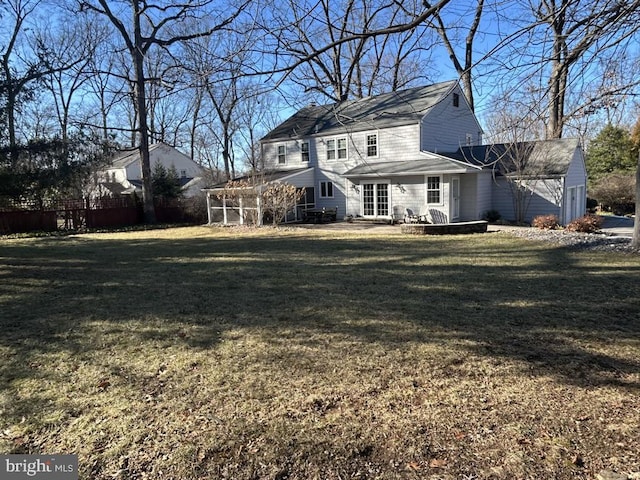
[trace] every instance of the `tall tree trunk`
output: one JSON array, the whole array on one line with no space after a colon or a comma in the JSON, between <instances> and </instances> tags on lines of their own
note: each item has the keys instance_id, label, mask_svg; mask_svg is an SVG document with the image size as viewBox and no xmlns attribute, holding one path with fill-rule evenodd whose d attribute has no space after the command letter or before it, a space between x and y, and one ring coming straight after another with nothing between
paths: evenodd
<instances>
[{"instance_id":1,"label":"tall tree trunk","mask_svg":"<svg viewBox=\"0 0 640 480\"><path fill-rule=\"evenodd\" d=\"M135 73L134 88L135 102L137 107L139 142L139 150L141 162L142 188L144 219L145 223L156 223L156 218L153 198L149 149L149 134L148 130L145 85L146 81L144 71L144 55L140 48L143 44L141 29L139 7L139 0L134 0L134 43L137 47L132 50Z\"/></svg>"},{"instance_id":2,"label":"tall tree trunk","mask_svg":"<svg viewBox=\"0 0 640 480\"><path fill-rule=\"evenodd\" d=\"M635 249L640 249L640 151L638 157L638 164L636 170L635 198L635 211L634 226L631 246Z\"/></svg>"},{"instance_id":3,"label":"tall tree trunk","mask_svg":"<svg viewBox=\"0 0 640 480\"><path fill-rule=\"evenodd\" d=\"M568 68L561 58L562 56L562 45L557 46L556 56L552 62L552 71L549 79L548 120L546 134L546 139L557 139L562 137L564 125L564 115L565 95L568 72Z\"/></svg>"}]
</instances>

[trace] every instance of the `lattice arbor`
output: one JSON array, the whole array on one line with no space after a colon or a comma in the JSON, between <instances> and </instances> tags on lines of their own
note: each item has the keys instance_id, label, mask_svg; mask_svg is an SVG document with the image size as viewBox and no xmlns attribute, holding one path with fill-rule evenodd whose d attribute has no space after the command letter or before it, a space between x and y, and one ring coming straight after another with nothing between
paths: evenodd
<instances>
[{"instance_id":1,"label":"lattice arbor","mask_svg":"<svg viewBox=\"0 0 640 480\"><path fill-rule=\"evenodd\" d=\"M230 181L222 188L216 190L213 196L208 195L209 223L262 225L265 221L275 224L283 223L289 221L294 221L298 219L298 207L305 194L305 189L296 187L290 184L277 182L255 185L247 181Z\"/></svg>"}]
</instances>

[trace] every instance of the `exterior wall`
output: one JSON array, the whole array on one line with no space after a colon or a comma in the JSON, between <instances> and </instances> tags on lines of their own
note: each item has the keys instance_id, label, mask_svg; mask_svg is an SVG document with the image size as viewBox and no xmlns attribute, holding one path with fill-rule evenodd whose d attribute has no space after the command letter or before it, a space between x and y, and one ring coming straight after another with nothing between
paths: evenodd
<instances>
[{"instance_id":1,"label":"exterior wall","mask_svg":"<svg viewBox=\"0 0 640 480\"><path fill-rule=\"evenodd\" d=\"M458 86L453 91L427 113L421 122L422 128L420 146L422 150L438 153L456 151L459 147L468 145L467 135L471 135L471 145L478 145L482 143L481 128L469 106L464 95ZM453 107L453 97L454 93L458 95L459 101L459 107Z\"/></svg>"},{"instance_id":2,"label":"exterior wall","mask_svg":"<svg viewBox=\"0 0 640 480\"><path fill-rule=\"evenodd\" d=\"M574 154L565 178L564 187L563 205L561 221L565 225L569 223L573 220L586 214L586 202L587 198L586 191L587 175L583 152L581 148L577 148Z\"/></svg>"},{"instance_id":3,"label":"exterior wall","mask_svg":"<svg viewBox=\"0 0 640 480\"><path fill-rule=\"evenodd\" d=\"M202 176L203 172L201 167L187 156L167 145L161 144L150 151L150 164L152 173L156 164L160 163L166 168L174 166L179 176L184 169L186 177L192 178ZM126 167L126 171L127 179L132 180L141 180L142 177L141 172L140 162L137 161L130 164Z\"/></svg>"},{"instance_id":4,"label":"exterior wall","mask_svg":"<svg viewBox=\"0 0 640 480\"><path fill-rule=\"evenodd\" d=\"M302 162L302 139L291 139L283 141L266 142L262 144L262 154L264 161L264 168L267 170L281 170L296 169L313 166L317 166L317 146L315 138L303 139L308 140L310 144L310 160ZM278 162L278 146L285 146L285 164L279 164Z\"/></svg>"},{"instance_id":5,"label":"exterior wall","mask_svg":"<svg viewBox=\"0 0 640 480\"><path fill-rule=\"evenodd\" d=\"M530 198L524 220L530 223L537 215L557 215L559 219L561 215L561 199L562 195L563 179L554 179L538 180L530 186L536 187L534 195ZM507 180L503 178L497 178L492 191L493 204L492 208L498 211L504 219L511 221L515 221L513 197Z\"/></svg>"},{"instance_id":6,"label":"exterior wall","mask_svg":"<svg viewBox=\"0 0 640 480\"><path fill-rule=\"evenodd\" d=\"M364 163L412 160L418 153L420 126L416 124L378 130L370 130L327 136L314 136L303 140L309 142L310 158L308 162L301 162L301 149L302 139L294 139L283 141L263 142L262 153L265 160L265 170L281 170L296 169L307 166L316 168L315 179L309 184L315 186L316 208L326 208L338 207L338 218L348 215L359 215L360 201L353 198L352 183L342 177L342 174L348 170ZM347 137L347 160L328 160L326 152L326 140L339 138L343 136ZM378 155L374 157L367 157L366 136L372 133L378 134ZM320 198L320 182L333 182L333 198ZM286 164L278 164L278 145L285 145ZM391 201L394 202L392 193Z\"/></svg>"},{"instance_id":7,"label":"exterior wall","mask_svg":"<svg viewBox=\"0 0 640 480\"><path fill-rule=\"evenodd\" d=\"M460 180L461 200L459 221L470 221L480 219L484 212L489 209L485 205L487 195L485 189L487 184L481 181L487 176L482 172L478 174L470 174L460 175ZM489 191L489 205L490 203L490 189Z\"/></svg>"},{"instance_id":8,"label":"exterior wall","mask_svg":"<svg viewBox=\"0 0 640 480\"><path fill-rule=\"evenodd\" d=\"M425 205L426 199L426 175L403 177L379 178L347 179L345 183L346 199L346 214L356 217L361 214L361 183L369 183L373 182L390 183L390 204L394 213L403 215L405 209L409 208L417 214L425 214L425 208L438 210L444 214L448 220L452 222L451 185L452 177L457 176L460 180L460 216L454 221L470 221L480 219L484 213L492 208L491 199L491 174L487 172L472 173L451 175L441 175L441 203Z\"/></svg>"},{"instance_id":9,"label":"exterior wall","mask_svg":"<svg viewBox=\"0 0 640 480\"><path fill-rule=\"evenodd\" d=\"M492 191L493 177L491 172L483 171L476 175L477 186L475 210L473 219L481 219L486 212L493 209L492 200Z\"/></svg>"},{"instance_id":10,"label":"exterior wall","mask_svg":"<svg viewBox=\"0 0 640 480\"><path fill-rule=\"evenodd\" d=\"M409 208L418 213L425 201L425 188L423 176L408 176L406 177L347 179L345 182L346 202L346 214L355 217L361 215L362 192L361 184L366 183L387 183L389 186L389 194L390 216L395 215L399 218L403 218L405 209Z\"/></svg>"}]
</instances>

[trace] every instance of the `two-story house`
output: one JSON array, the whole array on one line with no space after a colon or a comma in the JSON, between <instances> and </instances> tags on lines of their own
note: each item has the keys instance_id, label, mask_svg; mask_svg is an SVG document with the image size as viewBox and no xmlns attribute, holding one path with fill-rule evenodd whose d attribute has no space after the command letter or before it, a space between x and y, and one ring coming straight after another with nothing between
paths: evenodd
<instances>
[{"instance_id":1,"label":"two-story house","mask_svg":"<svg viewBox=\"0 0 640 480\"><path fill-rule=\"evenodd\" d=\"M338 208L338 216L368 219L401 219L406 210L438 212L438 217L448 222L478 220L489 210L497 210L505 219L515 219L525 200L527 209L525 219L529 221L537 214L556 214L564 224L585 213L586 201L586 173L582 151L576 139L509 145L483 145L483 131L456 80L329 105L312 105L301 109L261 139L262 155L266 171L278 179L306 189L308 205L312 198L315 208ZM514 192L523 197L519 202L514 199Z\"/></svg>"}]
</instances>

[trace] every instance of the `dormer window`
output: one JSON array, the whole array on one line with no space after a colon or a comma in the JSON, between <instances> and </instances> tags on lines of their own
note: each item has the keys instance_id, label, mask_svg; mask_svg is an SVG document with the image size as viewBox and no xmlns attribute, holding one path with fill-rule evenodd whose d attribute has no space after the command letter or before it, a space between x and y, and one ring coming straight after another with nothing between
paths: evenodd
<instances>
[{"instance_id":1,"label":"dormer window","mask_svg":"<svg viewBox=\"0 0 640 480\"><path fill-rule=\"evenodd\" d=\"M459 94L455 93L453 93L453 106L457 108L458 106L459 108Z\"/></svg>"}]
</instances>

